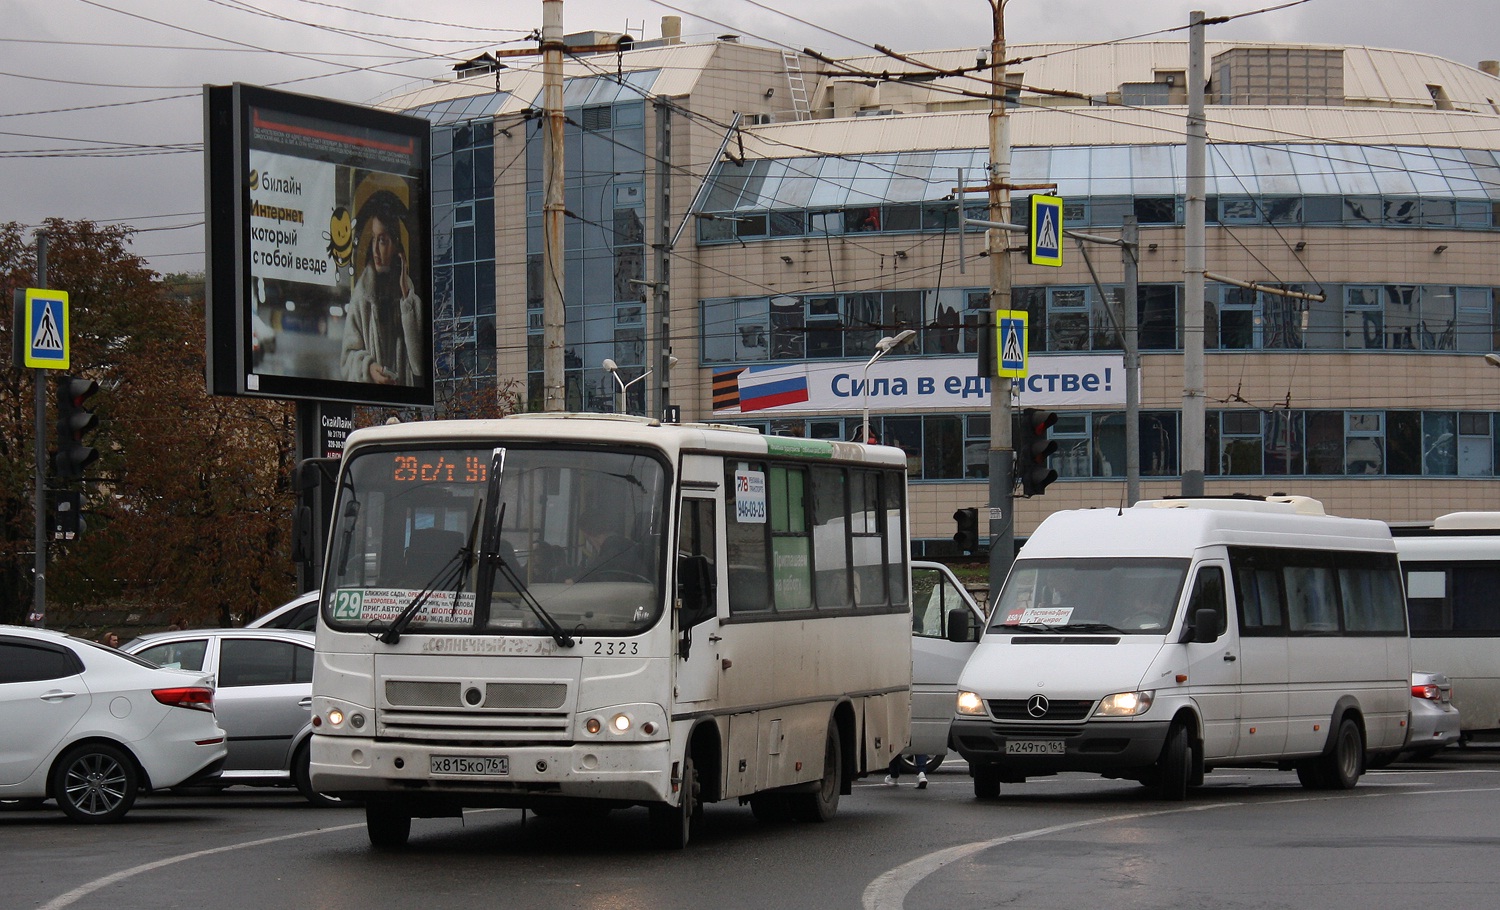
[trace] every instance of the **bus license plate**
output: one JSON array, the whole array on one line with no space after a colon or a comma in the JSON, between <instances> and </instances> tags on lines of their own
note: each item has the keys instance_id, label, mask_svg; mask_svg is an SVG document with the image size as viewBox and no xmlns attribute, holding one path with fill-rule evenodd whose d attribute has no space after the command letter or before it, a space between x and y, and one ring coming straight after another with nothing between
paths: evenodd
<instances>
[{"instance_id":1,"label":"bus license plate","mask_svg":"<svg viewBox=\"0 0 1500 910\"><path fill-rule=\"evenodd\" d=\"M1041 754L1046 755L1060 755L1065 754L1065 743L1060 740L1006 740L1006 754L1017 755Z\"/></svg>"},{"instance_id":2,"label":"bus license plate","mask_svg":"<svg viewBox=\"0 0 1500 910\"><path fill-rule=\"evenodd\" d=\"M437 774L477 775L508 775L508 756L492 756L478 757L443 755L431 755L430 760L430 773Z\"/></svg>"}]
</instances>

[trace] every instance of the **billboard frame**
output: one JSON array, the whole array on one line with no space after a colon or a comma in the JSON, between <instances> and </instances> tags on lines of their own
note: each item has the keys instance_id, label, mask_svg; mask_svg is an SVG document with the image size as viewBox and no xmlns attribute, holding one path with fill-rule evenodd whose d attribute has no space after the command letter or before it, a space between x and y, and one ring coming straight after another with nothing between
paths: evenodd
<instances>
[{"instance_id":1,"label":"billboard frame","mask_svg":"<svg viewBox=\"0 0 1500 910\"><path fill-rule=\"evenodd\" d=\"M430 125L422 118L320 98L237 83L204 87L207 381L211 395L340 402L388 407L430 407L434 404ZM338 186L337 198L349 201L381 192L398 200L396 217L400 270L397 286L416 302L409 331L397 316L400 346L413 366L392 384L346 379L339 361L354 311L350 297L365 280L353 258L371 259L364 228L351 204L324 210L273 207L252 198L261 177L251 165L252 154L285 162L317 184ZM303 290L314 301L275 327L256 311L267 304L267 288L287 290L276 316L290 314ZM321 356L265 358L266 338L256 341L269 330L277 341L313 344ZM302 284L266 263L285 261L305 266L317 283ZM266 250L289 239L304 252L275 250L273 259ZM398 376L382 367L366 367L369 376ZM315 256L304 253L311 242L327 248ZM265 214L273 209L287 214L288 224ZM346 233L347 246L333 239Z\"/></svg>"}]
</instances>

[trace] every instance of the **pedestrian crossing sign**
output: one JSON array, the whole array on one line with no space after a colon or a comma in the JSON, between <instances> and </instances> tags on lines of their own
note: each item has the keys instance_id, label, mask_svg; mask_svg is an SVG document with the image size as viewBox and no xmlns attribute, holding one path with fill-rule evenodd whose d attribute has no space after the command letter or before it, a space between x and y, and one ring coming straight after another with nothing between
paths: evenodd
<instances>
[{"instance_id":1,"label":"pedestrian crossing sign","mask_svg":"<svg viewBox=\"0 0 1500 910\"><path fill-rule=\"evenodd\" d=\"M66 291L47 289L27 288L24 293L22 326L26 332L23 359L25 367L47 369L69 369L70 363L68 312L68 295Z\"/></svg>"},{"instance_id":2,"label":"pedestrian crossing sign","mask_svg":"<svg viewBox=\"0 0 1500 910\"><path fill-rule=\"evenodd\" d=\"M1063 198L1039 194L1030 196L1029 261L1034 265L1061 267L1063 255L1062 247L1063 235Z\"/></svg>"},{"instance_id":3,"label":"pedestrian crossing sign","mask_svg":"<svg viewBox=\"0 0 1500 910\"><path fill-rule=\"evenodd\" d=\"M1027 312L1010 310L997 312L998 319L996 345L998 364L996 377L1020 378L1027 375Z\"/></svg>"}]
</instances>

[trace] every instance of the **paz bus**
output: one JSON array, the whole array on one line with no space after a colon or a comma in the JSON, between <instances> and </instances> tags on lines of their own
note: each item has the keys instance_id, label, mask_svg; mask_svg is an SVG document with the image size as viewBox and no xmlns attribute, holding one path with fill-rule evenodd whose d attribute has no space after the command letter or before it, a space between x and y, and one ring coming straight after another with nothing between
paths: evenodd
<instances>
[{"instance_id":1,"label":"paz bus","mask_svg":"<svg viewBox=\"0 0 1500 910\"><path fill-rule=\"evenodd\" d=\"M666 849L682 848L700 826L705 804L736 799L761 819L828 820L855 778L886 768L909 740L912 630L904 451L890 447L761 435L755 430L612 415L533 414L493 420L420 422L363 429L350 435L338 475L323 576L313 687L312 784L317 790L362 800L373 846L404 846L413 817L460 817L468 807L512 807L544 814L597 814L631 806L647 806L652 840Z\"/></svg>"}]
</instances>

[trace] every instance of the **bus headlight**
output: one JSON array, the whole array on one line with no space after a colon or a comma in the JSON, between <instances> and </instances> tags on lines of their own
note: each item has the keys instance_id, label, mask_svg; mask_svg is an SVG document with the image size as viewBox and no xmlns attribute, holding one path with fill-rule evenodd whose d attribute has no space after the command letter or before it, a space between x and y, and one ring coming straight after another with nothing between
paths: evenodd
<instances>
[{"instance_id":1,"label":"bus headlight","mask_svg":"<svg viewBox=\"0 0 1500 910\"><path fill-rule=\"evenodd\" d=\"M627 715L622 713L614 716L611 721L611 726L615 733L625 733L629 731L632 725L631 718Z\"/></svg>"},{"instance_id":2,"label":"bus headlight","mask_svg":"<svg viewBox=\"0 0 1500 910\"><path fill-rule=\"evenodd\" d=\"M974 716L983 716L985 712L984 702L977 693L966 691L959 691L956 698L956 711L959 715Z\"/></svg>"},{"instance_id":3,"label":"bus headlight","mask_svg":"<svg viewBox=\"0 0 1500 910\"><path fill-rule=\"evenodd\" d=\"M1103 698L1095 714L1099 716L1135 716L1145 713L1153 703L1155 691L1149 690L1115 693Z\"/></svg>"},{"instance_id":4,"label":"bus headlight","mask_svg":"<svg viewBox=\"0 0 1500 910\"><path fill-rule=\"evenodd\" d=\"M343 713L339 709L335 708L328 711L328 720L329 724L336 727L342 724L344 717Z\"/></svg>"}]
</instances>

